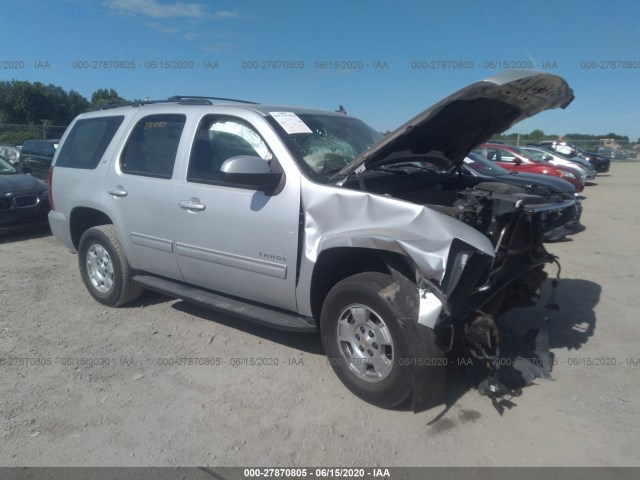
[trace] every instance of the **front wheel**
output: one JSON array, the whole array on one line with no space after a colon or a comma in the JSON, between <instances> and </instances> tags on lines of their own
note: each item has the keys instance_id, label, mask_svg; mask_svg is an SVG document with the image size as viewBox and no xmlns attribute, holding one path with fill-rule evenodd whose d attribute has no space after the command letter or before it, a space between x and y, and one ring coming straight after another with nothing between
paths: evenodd
<instances>
[{"instance_id":1,"label":"front wheel","mask_svg":"<svg viewBox=\"0 0 640 480\"><path fill-rule=\"evenodd\" d=\"M400 296L400 288L390 275L376 272L365 272L346 278L334 286L327 296L323 305L320 324L325 351L335 372L346 387L359 397L372 404L385 408L394 408L407 401L412 392L412 380L413 370L406 330L399 319L402 315L398 308L396 296Z\"/></svg>"},{"instance_id":2,"label":"front wheel","mask_svg":"<svg viewBox=\"0 0 640 480\"><path fill-rule=\"evenodd\" d=\"M139 297L144 289L133 281L131 270L121 245L116 236L114 225L104 225L88 229L81 237L78 250L78 257L80 272L84 283L89 292L98 302L111 307L122 305Z\"/></svg>"}]
</instances>

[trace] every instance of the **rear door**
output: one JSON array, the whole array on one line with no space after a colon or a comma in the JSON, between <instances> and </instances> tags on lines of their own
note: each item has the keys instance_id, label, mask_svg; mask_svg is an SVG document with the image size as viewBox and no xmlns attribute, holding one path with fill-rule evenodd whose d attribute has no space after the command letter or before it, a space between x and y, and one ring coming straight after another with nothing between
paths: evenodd
<instances>
[{"instance_id":1,"label":"rear door","mask_svg":"<svg viewBox=\"0 0 640 480\"><path fill-rule=\"evenodd\" d=\"M175 256L173 233L173 199L175 192L174 174L176 158L186 142L182 139L186 118L184 114L160 113L158 114L140 115L133 120L134 125L114 165L110 167L104 187L104 203L110 213L131 267L175 279L181 279Z\"/></svg>"},{"instance_id":2,"label":"rear door","mask_svg":"<svg viewBox=\"0 0 640 480\"><path fill-rule=\"evenodd\" d=\"M300 188L298 179L288 180L277 194L269 195L257 190L225 183L220 174L220 167L226 159L240 155L250 155L268 162L272 171L279 171L279 164L259 129L270 129L264 120L258 127L241 118L227 115L207 115L199 122L190 154L186 178L178 184L173 210L177 259L182 275L187 282L219 292L294 311L296 310L295 287L300 205Z\"/></svg>"}]
</instances>

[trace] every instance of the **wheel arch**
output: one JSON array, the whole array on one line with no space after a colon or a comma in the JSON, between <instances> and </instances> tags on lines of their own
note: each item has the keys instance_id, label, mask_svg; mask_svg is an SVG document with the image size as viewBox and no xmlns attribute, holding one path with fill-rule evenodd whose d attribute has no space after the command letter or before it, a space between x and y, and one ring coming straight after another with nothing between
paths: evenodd
<instances>
[{"instance_id":1,"label":"wheel arch","mask_svg":"<svg viewBox=\"0 0 640 480\"><path fill-rule=\"evenodd\" d=\"M113 222L109 216L100 210L89 207L75 207L72 211L70 217L70 229L71 239L77 252L80 242L80 240L85 231L93 227L102 225L113 224Z\"/></svg>"},{"instance_id":2,"label":"wheel arch","mask_svg":"<svg viewBox=\"0 0 640 480\"><path fill-rule=\"evenodd\" d=\"M346 278L363 272L377 272L395 275L395 272L399 272L408 279L415 280L416 273L416 266L410 258L401 254L382 250L356 247L335 247L322 251L319 255L314 267L311 280L310 295L311 310L313 318L319 319L324 301L328 293L337 283Z\"/></svg>"}]
</instances>

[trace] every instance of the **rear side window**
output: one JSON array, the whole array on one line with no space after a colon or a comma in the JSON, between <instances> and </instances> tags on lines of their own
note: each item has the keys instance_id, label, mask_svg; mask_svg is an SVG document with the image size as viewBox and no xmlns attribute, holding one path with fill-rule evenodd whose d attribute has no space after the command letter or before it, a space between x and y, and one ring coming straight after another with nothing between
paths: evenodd
<instances>
[{"instance_id":1,"label":"rear side window","mask_svg":"<svg viewBox=\"0 0 640 480\"><path fill-rule=\"evenodd\" d=\"M21 154L25 155L29 155L34 153L33 143L35 142L31 141L28 141L23 144L21 151Z\"/></svg>"},{"instance_id":2,"label":"rear side window","mask_svg":"<svg viewBox=\"0 0 640 480\"><path fill-rule=\"evenodd\" d=\"M42 155L49 158L53 158L55 154L55 148L53 144L48 142L43 142L41 146L42 148Z\"/></svg>"},{"instance_id":3,"label":"rear side window","mask_svg":"<svg viewBox=\"0 0 640 480\"><path fill-rule=\"evenodd\" d=\"M94 169L98 164L124 118L123 116L110 116L81 120L76 122L63 145L56 162L56 167L63 167L85 169Z\"/></svg>"},{"instance_id":4,"label":"rear side window","mask_svg":"<svg viewBox=\"0 0 640 480\"><path fill-rule=\"evenodd\" d=\"M122 154L120 166L123 173L171 179L179 143L186 119L185 115L167 114L146 116L136 124Z\"/></svg>"}]
</instances>

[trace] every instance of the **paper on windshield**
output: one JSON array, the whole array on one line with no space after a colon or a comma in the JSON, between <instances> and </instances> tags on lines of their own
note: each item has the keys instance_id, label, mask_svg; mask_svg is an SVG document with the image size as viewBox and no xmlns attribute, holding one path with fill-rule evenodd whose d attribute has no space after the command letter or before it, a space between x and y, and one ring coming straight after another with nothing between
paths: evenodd
<instances>
[{"instance_id":1,"label":"paper on windshield","mask_svg":"<svg viewBox=\"0 0 640 480\"><path fill-rule=\"evenodd\" d=\"M272 117L277 121L288 134L312 133L311 129L293 112L269 112Z\"/></svg>"}]
</instances>

